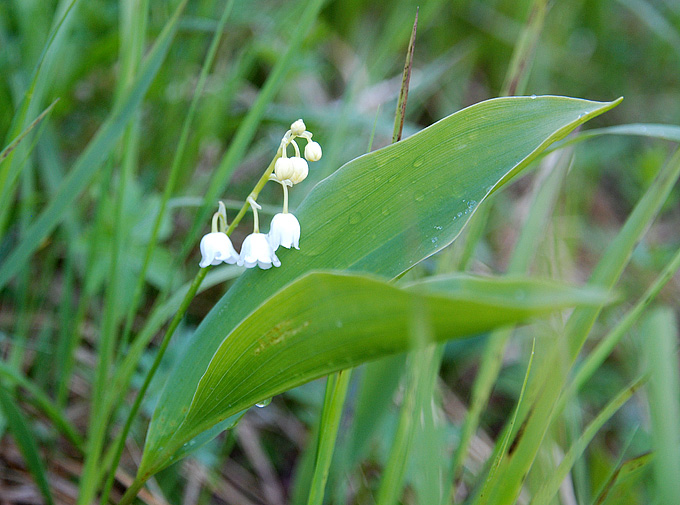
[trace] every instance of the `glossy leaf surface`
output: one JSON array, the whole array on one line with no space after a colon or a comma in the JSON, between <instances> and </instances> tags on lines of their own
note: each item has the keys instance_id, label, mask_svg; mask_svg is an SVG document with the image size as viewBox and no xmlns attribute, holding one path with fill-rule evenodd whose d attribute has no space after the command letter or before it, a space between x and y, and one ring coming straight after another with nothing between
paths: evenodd
<instances>
[{"instance_id":1,"label":"glossy leaf surface","mask_svg":"<svg viewBox=\"0 0 680 505\"><path fill-rule=\"evenodd\" d=\"M316 186L295 212L303 230L299 251L280 251L281 268L267 271L249 270L237 281L201 324L185 357L171 374L150 426L140 475L144 476L157 470L177 448L190 439L185 437L218 421L225 414L211 408L211 416L203 415L197 390L222 343L236 333L258 339L274 330L264 328L252 314L262 314L263 304L279 290L310 271L328 269L361 272L392 278L448 245L457 237L477 207L486 197L516 174L548 146L587 120L615 106L619 101L606 103L559 97L513 97L489 100L464 109L402 141L351 161ZM284 388L310 379L314 374L306 376L294 366L284 367L276 359L267 365L283 374ZM359 360L339 354L331 360L336 366L315 376L387 354L363 349ZM262 362L241 363L244 368L232 369L230 374L246 379ZM230 396L219 399L221 408L225 405L248 407ZM482 329L462 326L457 336ZM289 307L288 317L298 317L297 308ZM372 297L372 302L385 309L380 297ZM316 303L318 299L310 293L309 301ZM391 342L389 352L398 352Z\"/></svg>"}]
</instances>

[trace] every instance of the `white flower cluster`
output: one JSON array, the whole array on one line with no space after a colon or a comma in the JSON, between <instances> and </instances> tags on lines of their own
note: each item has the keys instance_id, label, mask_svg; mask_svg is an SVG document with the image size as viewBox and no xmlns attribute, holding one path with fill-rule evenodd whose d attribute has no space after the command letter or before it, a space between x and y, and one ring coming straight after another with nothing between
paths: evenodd
<instances>
[{"instance_id":1,"label":"white flower cluster","mask_svg":"<svg viewBox=\"0 0 680 505\"><path fill-rule=\"evenodd\" d=\"M258 211L262 207L255 201L260 189L256 188L247 199L253 213L254 221L254 231L243 240L240 255L236 252L227 234L227 222L226 209L223 203L219 201L219 209L213 216L212 231L204 236L200 243L201 259L199 266L203 268L223 262L251 268L258 266L262 269L269 269L272 265L278 267L282 264L274 252L280 247L299 249L299 242L301 231L300 225L296 217L288 211L288 188L303 181L308 175L308 161L318 161L322 155L321 145L311 139L313 134L307 130L303 120L299 119L293 123L282 139L272 170L271 165L263 177L265 182L271 180L280 183L284 192L283 211L272 218L269 234L260 233ZM304 150L304 160L300 155L300 150L295 138L305 138L307 143ZM295 152L294 157L288 157L287 150L291 144Z\"/></svg>"}]
</instances>

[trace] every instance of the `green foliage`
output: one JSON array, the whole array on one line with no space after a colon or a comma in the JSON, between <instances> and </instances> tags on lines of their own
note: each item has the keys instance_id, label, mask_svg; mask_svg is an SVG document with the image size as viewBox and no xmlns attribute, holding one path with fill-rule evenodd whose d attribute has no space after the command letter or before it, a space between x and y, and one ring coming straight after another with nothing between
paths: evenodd
<instances>
[{"instance_id":1,"label":"green foliage","mask_svg":"<svg viewBox=\"0 0 680 505\"><path fill-rule=\"evenodd\" d=\"M180 368L172 371L150 428L140 473L144 478L173 461L175 451L206 429L250 406L313 379L416 346L409 331L413 308L421 306L426 320L432 325L433 341L479 334L495 327L521 321L531 316L576 304L601 305L606 299L603 294L533 282L450 277L430 279L409 285L406 291L374 279L348 274L312 273L302 277L268 299L228 333L220 320L214 326L204 325L196 335L208 340L215 331L223 339L193 392L188 406L178 392L188 379L182 372L186 358L181 361Z\"/></svg>"},{"instance_id":2,"label":"green foliage","mask_svg":"<svg viewBox=\"0 0 680 505\"><path fill-rule=\"evenodd\" d=\"M595 504L671 502L678 493L677 281L680 263L677 177L680 103L677 81L680 12L671 0L631 0L582 2L433 0L428 2L167 0L5 0L0 8L0 447L0 487L9 494L33 486L46 503L76 496L80 504L119 502L139 466L138 447L146 446L141 473L165 467L146 487L148 502L191 503L294 503L506 503ZM225 266L197 273L197 243L218 197L226 202L232 218L271 159L283 130L301 116L323 147L323 157L290 193L291 208L302 224L301 251L279 251L283 267L265 272ZM260 193L262 227L280 208L280 188L267 184ZM231 237L237 249L250 224L246 213ZM627 98L619 107L597 118L616 103L554 97ZM277 336L287 336L254 356L247 354ZM144 485L138 479L123 501L129 503ZM268 408L246 410L250 405L275 395ZM383 149L392 139L403 121L403 141ZM338 370L325 384L310 380ZM418 6L418 35L409 41ZM410 87L401 74L407 54ZM304 329L290 336L293 322Z\"/></svg>"},{"instance_id":3,"label":"green foliage","mask_svg":"<svg viewBox=\"0 0 680 505\"><path fill-rule=\"evenodd\" d=\"M479 202L515 174L551 142L562 137L583 121L616 105L555 97L496 99L467 108L405 140L356 159L343 167L316 187L298 209L297 216L305 233L302 251L281 254L282 267L274 271L251 270L243 275L202 324L187 355L175 370L156 411L149 435L150 447L165 447L165 459L190 437L180 437L181 443L170 443L167 435L174 436L195 397L197 383L203 376L210 360L232 329L287 283L312 270L328 268L364 272L390 277L398 275L453 241L474 212ZM150 455L151 461L141 468L158 466L156 455ZM492 136L480 135L480 131L496 134Z\"/></svg>"}]
</instances>

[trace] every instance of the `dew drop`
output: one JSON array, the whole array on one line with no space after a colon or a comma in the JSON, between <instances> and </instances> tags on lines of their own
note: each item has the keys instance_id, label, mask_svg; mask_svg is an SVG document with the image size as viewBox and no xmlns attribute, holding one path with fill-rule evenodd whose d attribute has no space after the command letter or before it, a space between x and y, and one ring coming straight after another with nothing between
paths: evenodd
<instances>
[{"instance_id":1,"label":"dew drop","mask_svg":"<svg viewBox=\"0 0 680 505\"><path fill-rule=\"evenodd\" d=\"M381 214L384 216L388 216L390 213L390 209L387 207L383 207Z\"/></svg>"},{"instance_id":2,"label":"dew drop","mask_svg":"<svg viewBox=\"0 0 680 505\"><path fill-rule=\"evenodd\" d=\"M434 227L435 230L442 230L442 226L436 225Z\"/></svg>"},{"instance_id":3,"label":"dew drop","mask_svg":"<svg viewBox=\"0 0 680 505\"><path fill-rule=\"evenodd\" d=\"M462 217L463 213L462 212L458 212L457 215L458 218Z\"/></svg>"},{"instance_id":4,"label":"dew drop","mask_svg":"<svg viewBox=\"0 0 680 505\"><path fill-rule=\"evenodd\" d=\"M414 199L417 201L423 201L425 197L425 196L424 192L420 191L416 191L414 194Z\"/></svg>"},{"instance_id":5,"label":"dew drop","mask_svg":"<svg viewBox=\"0 0 680 505\"><path fill-rule=\"evenodd\" d=\"M256 402L256 406L260 408L263 408L267 406L271 403L272 400L273 399L269 398L257 403Z\"/></svg>"},{"instance_id":6,"label":"dew drop","mask_svg":"<svg viewBox=\"0 0 680 505\"><path fill-rule=\"evenodd\" d=\"M349 216L349 224L356 224L360 222L362 218L361 214L357 212L355 212Z\"/></svg>"},{"instance_id":7,"label":"dew drop","mask_svg":"<svg viewBox=\"0 0 680 505\"><path fill-rule=\"evenodd\" d=\"M436 244L438 240L438 237L433 237L431 240L432 244Z\"/></svg>"},{"instance_id":8,"label":"dew drop","mask_svg":"<svg viewBox=\"0 0 680 505\"><path fill-rule=\"evenodd\" d=\"M470 210L474 209L477 204L478 203L474 200L471 200L467 202L467 206Z\"/></svg>"},{"instance_id":9,"label":"dew drop","mask_svg":"<svg viewBox=\"0 0 680 505\"><path fill-rule=\"evenodd\" d=\"M422 156L421 156L414 161L413 166L415 168L417 168L423 165L424 161Z\"/></svg>"},{"instance_id":10,"label":"dew drop","mask_svg":"<svg viewBox=\"0 0 680 505\"><path fill-rule=\"evenodd\" d=\"M534 94L532 94L530 98L532 99L536 99L538 97Z\"/></svg>"}]
</instances>

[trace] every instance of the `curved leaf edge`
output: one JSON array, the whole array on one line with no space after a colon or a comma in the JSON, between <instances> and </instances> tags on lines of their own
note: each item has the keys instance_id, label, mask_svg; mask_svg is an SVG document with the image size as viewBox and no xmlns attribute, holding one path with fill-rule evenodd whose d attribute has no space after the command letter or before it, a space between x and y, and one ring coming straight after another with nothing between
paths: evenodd
<instances>
[{"instance_id":1,"label":"curved leaf edge","mask_svg":"<svg viewBox=\"0 0 680 505\"><path fill-rule=\"evenodd\" d=\"M284 292L299 284L312 282L316 279L355 279L359 282L366 282L421 296L429 301L442 300L453 302L465 300L485 304L505 305L509 308L530 310L525 300L504 299L502 304L500 298L478 294L474 295L474 288L494 286L512 286L525 291L534 288L562 288L566 290L572 289L579 294L579 301L584 305L602 305L610 302L611 298L604 290L593 288L572 286L556 281L516 276L504 277L482 276L466 274L447 274L416 281L400 286L375 275L342 271L318 270L309 272L294 280L269 297L258 309L278 297L284 296ZM256 403L255 401L246 405L237 405L211 422L211 426L196 428L194 433L162 449L165 458L155 458L159 463L150 465L143 460L140 466L140 473L145 478L172 464L192 450L186 446L202 433L227 419L239 416ZM537 314L527 315L521 322L567 307L565 303L555 304L544 300L545 305L537 310ZM272 397L288 390L326 375L323 373L318 376L305 378L291 386L286 384L271 392ZM462 287L462 291L437 289L436 283L454 282L453 288ZM247 317L229 333L215 353L222 347L235 330L253 316L257 309ZM193 408L209 365L197 388L189 410ZM188 414L175 431L180 432L185 421L189 418ZM453 337L460 340L476 335L472 335ZM369 358L366 362L376 360L379 356Z\"/></svg>"}]
</instances>

